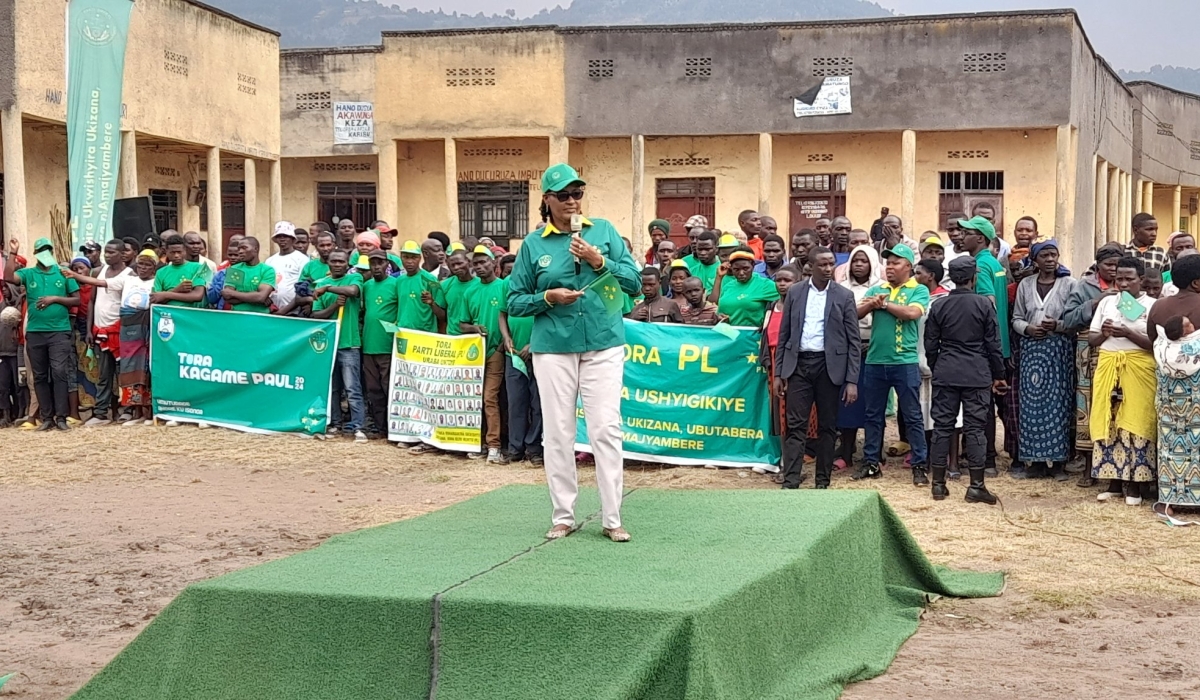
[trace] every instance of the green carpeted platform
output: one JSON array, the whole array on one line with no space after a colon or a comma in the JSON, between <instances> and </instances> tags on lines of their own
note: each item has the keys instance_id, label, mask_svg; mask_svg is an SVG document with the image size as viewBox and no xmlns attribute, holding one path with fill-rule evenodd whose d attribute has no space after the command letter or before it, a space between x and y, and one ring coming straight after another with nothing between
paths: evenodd
<instances>
[{"instance_id":1,"label":"green carpeted platform","mask_svg":"<svg viewBox=\"0 0 1200 700\"><path fill-rule=\"evenodd\" d=\"M931 566L891 509L875 491L634 491L622 511L636 541L621 546L600 538L598 516L566 540L544 543L550 505L544 487L507 487L421 518L334 538L314 550L191 586L74 698L81 700L417 699L458 700L806 699L836 698L845 684L881 674L913 631L928 594L970 597L996 595L1003 585L1002 575L953 572ZM599 510L594 492L583 493L577 511L582 519Z\"/></svg>"}]
</instances>

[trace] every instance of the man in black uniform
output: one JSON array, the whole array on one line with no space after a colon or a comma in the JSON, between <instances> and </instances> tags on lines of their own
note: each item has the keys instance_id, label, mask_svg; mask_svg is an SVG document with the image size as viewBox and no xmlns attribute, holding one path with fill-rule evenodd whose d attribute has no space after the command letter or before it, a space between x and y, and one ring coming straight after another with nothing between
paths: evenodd
<instances>
[{"instance_id":1,"label":"man in black uniform","mask_svg":"<svg viewBox=\"0 0 1200 700\"><path fill-rule=\"evenodd\" d=\"M956 287L949 295L931 306L925 325L925 350L928 365L932 373L933 392L931 414L934 425L930 462L932 471L932 493L934 500L944 500L949 494L946 483L949 448L960 407L963 415L963 433L965 440L965 459L970 475L970 485L965 500L970 503L996 504L997 498L986 490L984 473L986 421L996 419L990 412L990 391L1002 396L1008 389L999 338L997 314L991 301L974 291L977 264L972 256L962 256L950 261L949 274Z\"/></svg>"}]
</instances>

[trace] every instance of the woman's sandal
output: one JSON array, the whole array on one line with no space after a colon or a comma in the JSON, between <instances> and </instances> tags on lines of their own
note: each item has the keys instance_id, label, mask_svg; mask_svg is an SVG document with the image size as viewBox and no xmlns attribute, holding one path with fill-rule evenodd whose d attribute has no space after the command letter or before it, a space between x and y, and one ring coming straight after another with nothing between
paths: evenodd
<instances>
[{"instance_id":1,"label":"woman's sandal","mask_svg":"<svg viewBox=\"0 0 1200 700\"><path fill-rule=\"evenodd\" d=\"M565 525L556 525L545 534L545 539L550 540L562 539L571 534L572 528Z\"/></svg>"},{"instance_id":2,"label":"woman's sandal","mask_svg":"<svg viewBox=\"0 0 1200 700\"><path fill-rule=\"evenodd\" d=\"M629 542L631 539L631 535L622 528L606 529L608 528L602 530L602 535L614 542Z\"/></svg>"}]
</instances>

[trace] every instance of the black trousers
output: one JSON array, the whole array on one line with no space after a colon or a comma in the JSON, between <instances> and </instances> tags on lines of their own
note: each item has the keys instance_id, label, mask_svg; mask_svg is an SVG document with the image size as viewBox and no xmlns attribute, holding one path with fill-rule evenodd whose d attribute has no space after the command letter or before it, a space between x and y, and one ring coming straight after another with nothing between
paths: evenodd
<instances>
[{"instance_id":1,"label":"black trousers","mask_svg":"<svg viewBox=\"0 0 1200 700\"><path fill-rule=\"evenodd\" d=\"M950 444L953 436L960 406L963 414L963 431L964 448L962 463L969 469L983 469L986 458L985 442L988 423L994 423L994 413L992 395L990 387L979 388L947 386L934 384L931 406L931 418L934 424L930 463L931 467L944 468L948 466Z\"/></svg>"},{"instance_id":2,"label":"black trousers","mask_svg":"<svg viewBox=\"0 0 1200 700\"><path fill-rule=\"evenodd\" d=\"M0 420L14 420L23 415L21 396L19 382L19 372L18 359L16 355L0 357Z\"/></svg>"},{"instance_id":3,"label":"black trousers","mask_svg":"<svg viewBox=\"0 0 1200 700\"><path fill-rule=\"evenodd\" d=\"M119 400L117 391L118 367L118 360L111 351L95 348L99 376L96 385L96 398L94 412L94 416L102 419L115 418L119 412Z\"/></svg>"},{"instance_id":4,"label":"black trousers","mask_svg":"<svg viewBox=\"0 0 1200 700\"><path fill-rule=\"evenodd\" d=\"M369 415L374 423L375 429L384 434L388 433L387 411L389 400L388 392L390 379L391 354L362 354L362 373L364 381L364 391Z\"/></svg>"},{"instance_id":5,"label":"black trousers","mask_svg":"<svg viewBox=\"0 0 1200 700\"><path fill-rule=\"evenodd\" d=\"M41 420L67 417L69 413L69 395L70 373L75 370L73 336L71 332L45 332L35 331L26 333L26 345L29 356L35 391L38 399Z\"/></svg>"},{"instance_id":6,"label":"black trousers","mask_svg":"<svg viewBox=\"0 0 1200 700\"><path fill-rule=\"evenodd\" d=\"M793 375L787 378L786 409L786 431L783 443L784 488L794 489L799 487L802 477L807 434L812 407L816 404L818 436L816 455L816 484L826 486L830 484L841 386L833 383L828 374L824 352L800 353L798 365Z\"/></svg>"}]
</instances>

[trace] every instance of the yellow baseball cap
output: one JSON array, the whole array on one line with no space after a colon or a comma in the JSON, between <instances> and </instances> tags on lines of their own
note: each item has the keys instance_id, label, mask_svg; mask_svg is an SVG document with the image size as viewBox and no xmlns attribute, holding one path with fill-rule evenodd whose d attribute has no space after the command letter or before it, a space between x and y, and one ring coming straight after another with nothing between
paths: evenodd
<instances>
[{"instance_id":1,"label":"yellow baseball cap","mask_svg":"<svg viewBox=\"0 0 1200 700\"><path fill-rule=\"evenodd\" d=\"M420 246L416 241L408 240L403 243L400 253L405 254L410 254L421 255L422 251Z\"/></svg>"},{"instance_id":2,"label":"yellow baseball cap","mask_svg":"<svg viewBox=\"0 0 1200 700\"><path fill-rule=\"evenodd\" d=\"M481 244L475 247L472 254L481 254L485 255L494 260L496 255L486 246Z\"/></svg>"},{"instance_id":3,"label":"yellow baseball cap","mask_svg":"<svg viewBox=\"0 0 1200 700\"><path fill-rule=\"evenodd\" d=\"M734 248L742 244L731 234L724 234L719 239L718 248Z\"/></svg>"}]
</instances>

